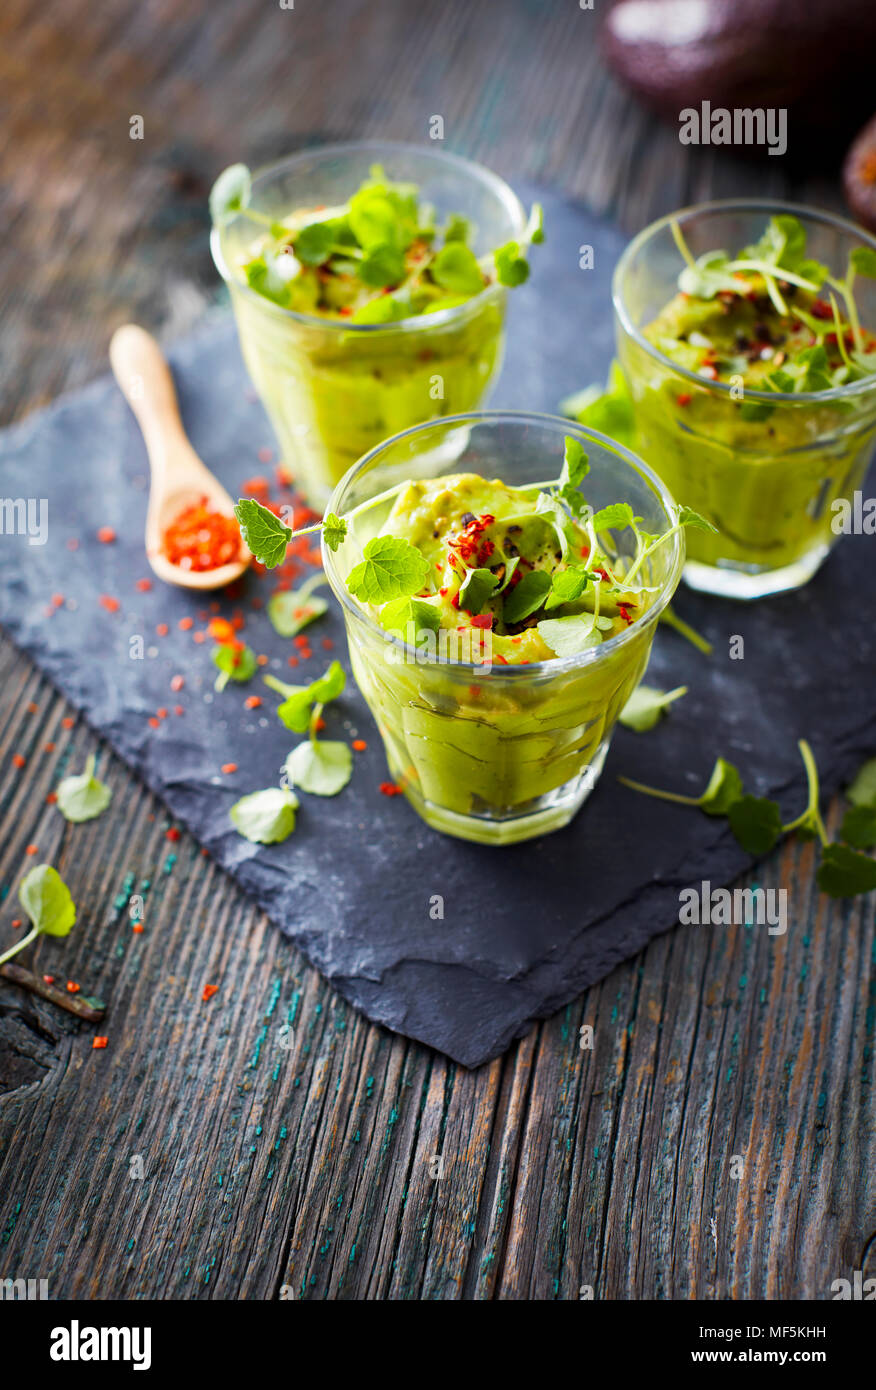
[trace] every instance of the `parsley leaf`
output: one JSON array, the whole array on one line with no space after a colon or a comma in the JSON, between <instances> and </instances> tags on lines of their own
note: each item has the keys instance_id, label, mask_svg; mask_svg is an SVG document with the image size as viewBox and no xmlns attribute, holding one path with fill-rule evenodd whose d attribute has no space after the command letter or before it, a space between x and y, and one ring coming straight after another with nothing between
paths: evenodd
<instances>
[{"instance_id":1,"label":"parsley leaf","mask_svg":"<svg viewBox=\"0 0 876 1390\"><path fill-rule=\"evenodd\" d=\"M551 575L545 570L532 570L523 577L514 589L507 591L503 604L503 616L506 623L515 624L523 620L541 607L552 585Z\"/></svg>"},{"instance_id":2,"label":"parsley leaf","mask_svg":"<svg viewBox=\"0 0 876 1390\"><path fill-rule=\"evenodd\" d=\"M391 599L413 595L423 587L429 572L429 564L416 547L403 539L386 536L371 539L363 549L364 560L354 567L347 579L348 590L363 602L380 603Z\"/></svg>"},{"instance_id":3,"label":"parsley leaf","mask_svg":"<svg viewBox=\"0 0 876 1390\"><path fill-rule=\"evenodd\" d=\"M289 783L307 792L322 796L332 796L338 794L349 781L352 775L352 754L348 744L337 741L323 741L307 740L293 749L286 760L284 770Z\"/></svg>"},{"instance_id":4,"label":"parsley leaf","mask_svg":"<svg viewBox=\"0 0 876 1390\"><path fill-rule=\"evenodd\" d=\"M84 774L66 777L58 786L56 803L59 810L69 822L80 823L97 817L107 808L111 800L112 794L109 788L94 776L95 758L93 754L88 758Z\"/></svg>"},{"instance_id":5,"label":"parsley leaf","mask_svg":"<svg viewBox=\"0 0 876 1390\"><path fill-rule=\"evenodd\" d=\"M876 860L855 851L844 845L834 843L825 846L822 860L816 875L819 888L829 896L835 898L850 897L876 889Z\"/></svg>"},{"instance_id":6,"label":"parsley leaf","mask_svg":"<svg viewBox=\"0 0 876 1390\"><path fill-rule=\"evenodd\" d=\"M282 842L295 830L295 812L299 805L298 798L288 789L272 787L249 794L240 799L230 808L229 815L239 833L251 842L267 844Z\"/></svg>"},{"instance_id":7,"label":"parsley leaf","mask_svg":"<svg viewBox=\"0 0 876 1390\"><path fill-rule=\"evenodd\" d=\"M687 686L682 686L668 692L641 683L634 691L618 717L621 724L638 732L645 732L656 726L672 702L684 696L687 692Z\"/></svg>"},{"instance_id":8,"label":"parsley leaf","mask_svg":"<svg viewBox=\"0 0 876 1390\"><path fill-rule=\"evenodd\" d=\"M240 525L242 538L256 560L271 569L282 563L285 558L287 545L294 533L272 512L252 498L241 498L233 509Z\"/></svg>"}]
</instances>

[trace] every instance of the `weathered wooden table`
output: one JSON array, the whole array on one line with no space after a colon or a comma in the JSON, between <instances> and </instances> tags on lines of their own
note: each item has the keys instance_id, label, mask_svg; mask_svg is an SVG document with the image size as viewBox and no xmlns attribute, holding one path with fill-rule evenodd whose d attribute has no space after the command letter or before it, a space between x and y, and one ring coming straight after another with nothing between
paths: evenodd
<instances>
[{"instance_id":1,"label":"weathered wooden table","mask_svg":"<svg viewBox=\"0 0 876 1390\"><path fill-rule=\"evenodd\" d=\"M875 953L873 900L834 907L814 891L812 846L784 846L762 866L758 882L790 889L792 930L784 938L742 928L675 928L493 1063L472 1074L357 1017L186 837L169 844L164 810L119 763L111 763L112 812L74 832L45 801L63 765L81 766L96 739L5 638L0 643L0 880L11 896L0 907L0 942L13 939L14 890L32 844L64 874L82 908L82 923L63 948L64 971L110 1001L107 1050L92 1051L92 1029L0 981L0 1276L48 1278L51 1297L275 1298L438 1298L575 1299L586 1284L601 1298L827 1297L832 1279L876 1268L873 1060ZM49 12L30 0L9 0L0 23L3 237L0 243L2 421L8 422L105 369L110 331L131 317L170 336L186 329L218 294L207 250L205 196L216 170L241 156L257 163L325 134L426 140L432 115L444 116L446 146L484 161L506 176L539 178L616 216L630 232L666 210L706 196L761 191L839 207L835 182L793 181L780 158L754 164L687 148L634 104L601 69L594 42L597 16L572 4L300 0L293 6L75 2ZM153 881L145 932L132 935L123 903L141 879ZM38 972L61 958L51 942L31 953ZM581 1024L594 1025L594 1050L579 1049Z\"/></svg>"}]
</instances>

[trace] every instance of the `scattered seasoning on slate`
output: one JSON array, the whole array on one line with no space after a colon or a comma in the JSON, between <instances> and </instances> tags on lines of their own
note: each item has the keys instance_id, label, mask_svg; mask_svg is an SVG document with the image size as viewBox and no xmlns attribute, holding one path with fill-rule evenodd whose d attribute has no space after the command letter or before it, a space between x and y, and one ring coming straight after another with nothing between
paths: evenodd
<instances>
[{"instance_id":1,"label":"scattered seasoning on slate","mask_svg":"<svg viewBox=\"0 0 876 1390\"><path fill-rule=\"evenodd\" d=\"M61 720L62 727L69 730L73 728L75 721L73 717L67 716Z\"/></svg>"},{"instance_id":2,"label":"scattered seasoning on slate","mask_svg":"<svg viewBox=\"0 0 876 1390\"><path fill-rule=\"evenodd\" d=\"M107 525L99 528L96 534L99 542L106 544L113 544L117 539L115 530Z\"/></svg>"},{"instance_id":3,"label":"scattered seasoning on slate","mask_svg":"<svg viewBox=\"0 0 876 1390\"><path fill-rule=\"evenodd\" d=\"M17 768L23 768L26 764L26 759L20 754L16 753L12 755L13 765Z\"/></svg>"},{"instance_id":4,"label":"scattered seasoning on slate","mask_svg":"<svg viewBox=\"0 0 876 1390\"><path fill-rule=\"evenodd\" d=\"M379 783L379 789L382 794L389 797L402 794L402 788L395 783L387 781Z\"/></svg>"},{"instance_id":5,"label":"scattered seasoning on slate","mask_svg":"<svg viewBox=\"0 0 876 1390\"><path fill-rule=\"evenodd\" d=\"M30 844L26 846L25 853L28 855L35 855L39 852L37 844Z\"/></svg>"},{"instance_id":6,"label":"scattered seasoning on slate","mask_svg":"<svg viewBox=\"0 0 876 1390\"><path fill-rule=\"evenodd\" d=\"M72 981L68 981L66 985L67 991L72 994L77 994L80 990L80 985L76 982Z\"/></svg>"},{"instance_id":7,"label":"scattered seasoning on slate","mask_svg":"<svg viewBox=\"0 0 876 1390\"><path fill-rule=\"evenodd\" d=\"M106 1049L108 1041L108 1036L95 1036L92 1041L92 1050Z\"/></svg>"},{"instance_id":8,"label":"scattered seasoning on slate","mask_svg":"<svg viewBox=\"0 0 876 1390\"><path fill-rule=\"evenodd\" d=\"M98 600L107 612L114 613L120 609L120 604L118 599L108 595L101 595Z\"/></svg>"},{"instance_id":9,"label":"scattered seasoning on slate","mask_svg":"<svg viewBox=\"0 0 876 1390\"><path fill-rule=\"evenodd\" d=\"M204 988L202 994L202 1001L207 1002L214 995L218 992L219 986L211 984L204 985Z\"/></svg>"},{"instance_id":10,"label":"scattered seasoning on slate","mask_svg":"<svg viewBox=\"0 0 876 1390\"><path fill-rule=\"evenodd\" d=\"M367 742L362 739L356 739L352 741L352 749L359 752L367 750Z\"/></svg>"}]
</instances>

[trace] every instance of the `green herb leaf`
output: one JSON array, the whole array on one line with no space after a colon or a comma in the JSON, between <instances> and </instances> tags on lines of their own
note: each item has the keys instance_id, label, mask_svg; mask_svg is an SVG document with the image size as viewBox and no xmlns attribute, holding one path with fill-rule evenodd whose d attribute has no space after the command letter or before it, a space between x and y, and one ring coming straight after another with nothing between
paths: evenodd
<instances>
[{"instance_id":1,"label":"green herb leaf","mask_svg":"<svg viewBox=\"0 0 876 1390\"><path fill-rule=\"evenodd\" d=\"M379 621L386 631L398 631L403 637L407 636L408 625L413 622L415 633L425 630L438 631L441 624L439 611L433 605L421 600L403 597L389 602L380 610Z\"/></svg>"},{"instance_id":2,"label":"green herb leaf","mask_svg":"<svg viewBox=\"0 0 876 1390\"><path fill-rule=\"evenodd\" d=\"M858 849L868 849L876 847L876 806L853 806L845 812L840 832L841 839Z\"/></svg>"},{"instance_id":3,"label":"green herb leaf","mask_svg":"<svg viewBox=\"0 0 876 1390\"><path fill-rule=\"evenodd\" d=\"M493 595L499 583L498 576L486 568L477 568L468 571L459 591L459 607L473 615L479 615L488 599Z\"/></svg>"},{"instance_id":4,"label":"green herb leaf","mask_svg":"<svg viewBox=\"0 0 876 1390\"><path fill-rule=\"evenodd\" d=\"M233 509L239 523L243 540L257 561L272 569L284 561L288 543L294 534L275 514L252 498L240 499Z\"/></svg>"},{"instance_id":5,"label":"green herb leaf","mask_svg":"<svg viewBox=\"0 0 876 1390\"><path fill-rule=\"evenodd\" d=\"M671 703L687 694L687 687L683 686L668 692L641 683L633 693L618 717L621 724L638 732L648 731L660 721Z\"/></svg>"},{"instance_id":6,"label":"green herb leaf","mask_svg":"<svg viewBox=\"0 0 876 1390\"><path fill-rule=\"evenodd\" d=\"M282 637L293 637L304 628L328 611L328 603L322 597L311 594L306 586L299 590L281 591L272 595L267 604L267 614L276 632ZM323 576L319 576L320 582L324 582Z\"/></svg>"},{"instance_id":7,"label":"green herb leaf","mask_svg":"<svg viewBox=\"0 0 876 1390\"><path fill-rule=\"evenodd\" d=\"M352 754L348 744L341 742L308 740L292 750L285 763L285 773L289 782L304 791L323 796L333 796L340 792L352 776Z\"/></svg>"},{"instance_id":8,"label":"green herb leaf","mask_svg":"<svg viewBox=\"0 0 876 1390\"><path fill-rule=\"evenodd\" d=\"M451 213L448 217L443 234L445 244L456 242L467 242L470 234L471 226L469 219L459 214Z\"/></svg>"},{"instance_id":9,"label":"green herb leaf","mask_svg":"<svg viewBox=\"0 0 876 1390\"><path fill-rule=\"evenodd\" d=\"M530 269L527 261L521 250L520 244L512 240L494 251L494 262L499 283L507 287L515 287L525 282L529 278Z\"/></svg>"},{"instance_id":10,"label":"green herb leaf","mask_svg":"<svg viewBox=\"0 0 876 1390\"><path fill-rule=\"evenodd\" d=\"M294 251L297 258L306 264L313 266L322 265L328 260L335 242L336 233L332 221L316 221L301 228L294 239Z\"/></svg>"},{"instance_id":11,"label":"green herb leaf","mask_svg":"<svg viewBox=\"0 0 876 1390\"><path fill-rule=\"evenodd\" d=\"M774 846L782 832L783 824L779 806L776 802L769 799L745 795L732 803L726 811L731 829L738 843L750 854L764 854Z\"/></svg>"},{"instance_id":12,"label":"green herb leaf","mask_svg":"<svg viewBox=\"0 0 876 1390\"><path fill-rule=\"evenodd\" d=\"M627 503L616 503L608 506L595 513L592 519L592 527L597 533L603 530L634 525L634 515L632 507Z\"/></svg>"},{"instance_id":13,"label":"green herb leaf","mask_svg":"<svg viewBox=\"0 0 876 1390\"><path fill-rule=\"evenodd\" d=\"M455 294L471 296L479 293L484 287L484 277L474 253L461 241L457 240L445 245L438 253L430 268L432 279L444 289Z\"/></svg>"},{"instance_id":14,"label":"green herb leaf","mask_svg":"<svg viewBox=\"0 0 876 1390\"><path fill-rule=\"evenodd\" d=\"M533 570L524 576L514 588L506 592L503 604L503 615L506 623L515 624L525 619L542 606L552 584L551 574L543 570Z\"/></svg>"},{"instance_id":15,"label":"green herb leaf","mask_svg":"<svg viewBox=\"0 0 876 1390\"><path fill-rule=\"evenodd\" d=\"M876 860L855 851L844 845L834 843L826 846L816 876L819 888L829 896L836 898L850 897L876 889Z\"/></svg>"},{"instance_id":16,"label":"green herb leaf","mask_svg":"<svg viewBox=\"0 0 876 1390\"><path fill-rule=\"evenodd\" d=\"M251 196L251 176L248 167L241 162L228 167L219 175L212 187L209 197L209 205L213 223L218 224L247 207Z\"/></svg>"},{"instance_id":17,"label":"green herb leaf","mask_svg":"<svg viewBox=\"0 0 876 1390\"><path fill-rule=\"evenodd\" d=\"M558 619L544 619L537 624L539 633L558 658L573 656L600 644L603 640L600 628L600 620L590 612Z\"/></svg>"},{"instance_id":18,"label":"green herb leaf","mask_svg":"<svg viewBox=\"0 0 876 1390\"><path fill-rule=\"evenodd\" d=\"M360 306L350 317L349 323L371 323L375 324L401 321L414 313L409 292L399 292L395 294L386 294L380 295Z\"/></svg>"},{"instance_id":19,"label":"green herb leaf","mask_svg":"<svg viewBox=\"0 0 876 1390\"><path fill-rule=\"evenodd\" d=\"M592 580L592 574L584 565L553 572L551 590L545 603L546 611L568 603L575 602L585 591Z\"/></svg>"},{"instance_id":20,"label":"green herb leaf","mask_svg":"<svg viewBox=\"0 0 876 1390\"><path fill-rule=\"evenodd\" d=\"M679 522L681 526L717 533L717 527L694 510L683 505L679 507Z\"/></svg>"},{"instance_id":21,"label":"green herb leaf","mask_svg":"<svg viewBox=\"0 0 876 1390\"><path fill-rule=\"evenodd\" d=\"M283 842L295 829L295 812L299 805L298 798L290 790L273 787L252 793L240 799L230 808L229 815L239 833L251 842L267 844Z\"/></svg>"},{"instance_id":22,"label":"green herb leaf","mask_svg":"<svg viewBox=\"0 0 876 1390\"><path fill-rule=\"evenodd\" d=\"M55 869L49 865L41 864L30 870L23 880L19 890L19 900L37 932L62 937L69 933L76 920L76 909L68 888Z\"/></svg>"},{"instance_id":23,"label":"green herb leaf","mask_svg":"<svg viewBox=\"0 0 876 1390\"><path fill-rule=\"evenodd\" d=\"M876 807L876 757L864 763L857 773L853 781L846 791L847 798L856 806L871 807Z\"/></svg>"},{"instance_id":24,"label":"green herb leaf","mask_svg":"<svg viewBox=\"0 0 876 1390\"><path fill-rule=\"evenodd\" d=\"M741 777L736 767L725 759L719 757L716 761L706 788L697 803L704 812L711 815L726 815L731 806L743 797L743 785Z\"/></svg>"},{"instance_id":25,"label":"green herb leaf","mask_svg":"<svg viewBox=\"0 0 876 1390\"><path fill-rule=\"evenodd\" d=\"M429 565L418 549L405 540L389 536L372 538L363 550L364 559L352 571L347 579L348 590L363 602L382 603L395 598L411 596L422 588L429 573Z\"/></svg>"},{"instance_id":26,"label":"green herb leaf","mask_svg":"<svg viewBox=\"0 0 876 1390\"><path fill-rule=\"evenodd\" d=\"M870 278L876 278L876 251L868 247L857 247L850 253L849 262L856 272Z\"/></svg>"},{"instance_id":27,"label":"green herb leaf","mask_svg":"<svg viewBox=\"0 0 876 1390\"><path fill-rule=\"evenodd\" d=\"M322 526L323 538L328 548L333 552L337 550L347 534L347 522L333 513L329 513L325 516Z\"/></svg>"},{"instance_id":28,"label":"green herb leaf","mask_svg":"<svg viewBox=\"0 0 876 1390\"><path fill-rule=\"evenodd\" d=\"M404 258L401 251L394 246L387 244L378 244L368 251L359 265L358 274L363 283L373 288L384 288L397 284L404 278L405 272Z\"/></svg>"},{"instance_id":29,"label":"green herb leaf","mask_svg":"<svg viewBox=\"0 0 876 1390\"><path fill-rule=\"evenodd\" d=\"M239 647L231 643L225 643L216 647L213 654L213 662L221 672L213 687L218 691L222 691L230 679L241 684L251 680L257 669L256 657L252 649L245 645Z\"/></svg>"},{"instance_id":30,"label":"green herb leaf","mask_svg":"<svg viewBox=\"0 0 876 1390\"><path fill-rule=\"evenodd\" d=\"M112 795L110 788L94 776L95 759L93 755L88 760L83 774L70 776L61 781L57 790L57 807L67 820L74 823L80 823L97 817L109 806Z\"/></svg>"}]
</instances>

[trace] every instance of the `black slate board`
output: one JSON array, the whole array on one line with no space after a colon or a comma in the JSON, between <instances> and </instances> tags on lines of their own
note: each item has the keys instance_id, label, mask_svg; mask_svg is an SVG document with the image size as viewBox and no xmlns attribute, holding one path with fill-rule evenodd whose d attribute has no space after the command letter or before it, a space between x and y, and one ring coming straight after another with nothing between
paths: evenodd
<instances>
[{"instance_id":1,"label":"black slate board","mask_svg":"<svg viewBox=\"0 0 876 1390\"><path fill-rule=\"evenodd\" d=\"M295 835L282 846L256 847L232 832L227 809L242 793L275 783L291 740L273 716L274 697L252 714L242 704L251 687L233 687L214 697L210 643L198 646L176 624L201 605L162 586L140 594L134 582L148 573L142 551L146 460L134 421L113 383L105 378L7 431L0 440L0 497L48 497L50 543L32 547L24 536L0 536L0 622L97 729L348 1000L372 1019L474 1066L496 1056L535 1019L553 1012L677 920L679 888L705 880L724 884L751 863L718 821L637 795L616 783L619 772L662 786L699 791L718 751L739 764L751 789L777 796L788 811L800 807L804 781L794 741L805 734L814 746L827 794L875 747L873 541L848 537L805 591L751 606L708 600L681 590L676 607L716 643L710 660L666 629L658 634L649 679L666 686L687 683L691 692L650 736L618 729L599 788L569 828L521 847L500 851L448 839L425 828L403 798L386 798L377 790L386 773L378 735L353 683L330 713L327 735L367 738L350 786L332 801L306 797ZM513 295L507 362L492 405L554 410L561 396L604 375L613 341L608 280L623 241L614 229L548 195L544 196L549 241L538 250L531 285ZM230 318L222 313L170 352L187 426L195 446L233 493L247 476L269 471L256 455L275 441L247 383ZM246 638L286 680L289 644L274 635L264 614L248 616ZM314 633L309 673L322 670L324 634L345 657L342 623L335 609ZM152 729L147 716L179 699L187 712ZM94 537L101 524L116 528L119 543L102 546ZM579 246L595 249L595 270L578 270ZM729 638L743 635L745 660L729 660ZM130 638L145 635L146 658L129 657ZM120 611L109 613L97 603L100 593L120 598ZM49 619L45 610L56 590L69 602ZM429 918L430 897L444 897L444 920ZM175 672L187 679L181 696L168 688ZM167 638L152 635L162 620L171 626ZM219 771L226 761L240 766L231 777Z\"/></svg>"}]
</instances>

